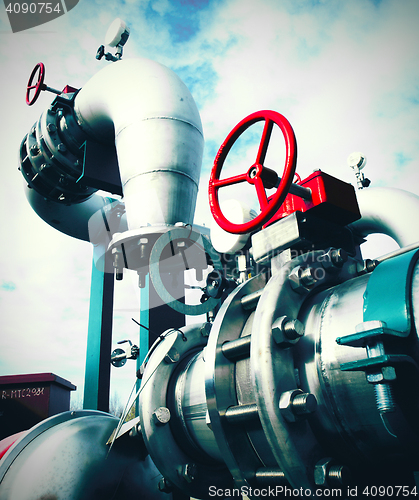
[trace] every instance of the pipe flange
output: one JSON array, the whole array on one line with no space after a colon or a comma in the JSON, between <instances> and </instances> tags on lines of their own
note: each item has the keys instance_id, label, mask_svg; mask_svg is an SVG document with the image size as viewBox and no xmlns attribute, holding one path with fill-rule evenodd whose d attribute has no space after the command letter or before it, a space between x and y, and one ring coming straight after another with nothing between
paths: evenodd
<instances>
[{"instance_id":1,"label":"pipe flange","mask_svg":"<svg viewBox=\"0 0 419 500\"><path fill-rule=\"evenodd\" d=\"M239 400L235 380L238 373L247 368L242 365L250 360L243 353L243 335L250 333L250 328L254 315L253 311L242 307L242 298L259 290L266 284L264 275L258 275L239 286L230 294L221 307L214 322L206 351L206 392L210 423L222 456L234 479L236 487L251 487L257 486L256 471L265 465L260 460L265 460L263 446L267 443L257 418L257 412L239 410L252 407L254 395L248 391L248 405ZM233 413L243 413L243 418L237 419L229 418L229 414L234 407ZM228 350L221 349L231 342L236 347Z\"/></svg>"},{"instance_id":2,"label":"pipe flange","mask_svg":"<svg viewBox=\"0 0 419 500\"><path fill-rule=\"evenodd\" d=\"M220 465L211 465L198 461L187 454L179 445L175 438L170 422L172 416L169 409L168 397L169 385L180 363L187 360L205 347L208 338L201 334L201 324L190 325L178 330L169 331L165 338L156 348L148 363L143 376L144 387L139 398L141 428L145 444L153 461L165 479L191 497L206 498L210 487L215 485L219 488L232 487L231 476L226 468ZM177 336L173 343L172 334ZM170 348L167 354L167 341Z\"/></svg>"},{"instance_id":3,"label":"pipe flange","mask_svg":"<svg viewBox=\"0 0 419 500\"><path fill-rule=\"evenodd\" d=\"M70 204L83 201L92 195L97 189L88 187L81 181L83 173L83 151L75 149L74 145L69 145L68 139L60 129L60 121L71 115L72 111L72 103L63 102L63 107L59 111L52 107L46 110L21 143L20 155L21 171L29 186L34 189L44 197L55 202Z\"/></svg>"},{"instance_id":4,"label":"pipe flange","mask_svg":"<svg viewBox=\"0 0 419 500\"><path fill-rule=\"evenodd\" d=\"M50 110L52 109L47 109L41 116L37 125L37 132L38 140L41 144L44 150L49 152L52 155L49 159L52 164L63 173L67 174L77 180L83 172L83 153L80 149L76 156L68 147L66 138L62 137L59 125L60 120L65 116L63 110L60 110L59 114Z\"/></svg>"},{"instance_id":5,"label":"pipe flange","mask_svg":"<svg viewBox=\"0 0 419 500\"><path fill-rule=\"evenodd\" d=\"M316 251L296 258L286 264L268 282L257 305L252 331L250 360L251 364L251 375L261 422L265 434L276 460L278 466L284 473L292 487L315 488L313 474L315 463L322 457L323 452L306 419L291 418L284 409L284 395L293 394L299 390L295 378L295 363L293 351L296 347L285 347L277 343L272 332L272 328L278 318L283 317L297 319L299 311L307 295L317 288L335 284L338 279L335 274L326 273L321 265L324 251ZM310 283L309 287L295 286L295 268L307 270L318 278Z\"/></svg>"}]
</instances>

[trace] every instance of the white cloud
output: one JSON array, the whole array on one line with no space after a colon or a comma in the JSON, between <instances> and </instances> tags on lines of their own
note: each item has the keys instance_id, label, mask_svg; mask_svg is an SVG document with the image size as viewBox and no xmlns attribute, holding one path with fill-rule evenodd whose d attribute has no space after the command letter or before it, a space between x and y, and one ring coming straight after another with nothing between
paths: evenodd
<instances>
[{"instance_id":1,"label":"white cloud","mask_svg":"<svg viewBox=\"0 0 419 500\"><path fill-rule=\"evenodd\" d=\"M164 15L170 12L174 9L170 1L168 0L155 0L150 3L152 9L156 12L161 15Z\"/></svg>"},{"instance_id":2,"label":"white cloud","mask_svg":"<svg viewBox=\"0 0 419 500\"><path fill-rule=\"evenodd\" d=\"M311 10L291 14L279 3L260 2L256 5L251 2L230 2L228 9L220 9L201 34L206 43L216 40L220 31L235 43L228 44L211 61L218 78L213 95L201 108L206 135L221 142L230 129L247 114L258 109L271 108L286 115L296 130L299 147L299 171L305 176L314 168L322 168L337 176L353 181L351 173L346 170L346 157L354 149L362 149L371 159L367 172L375 181L383 178L390 184L395 152L409 150L408 157L417 158L419 151L413 137L418 128L418 111L406 97L415 95L419 74L414 62L418 57L419 37L413 20L418 12L417 4L410 2L404 5L388 2L377 8L367 2L342 3L326 21ZM334 2L325 2L321 9L333 8ZM401 127L404 133L394 135L394 130ZM391 116L385 117L390 112L397 115L396 120Z\"/></svg>"}]
</instances>

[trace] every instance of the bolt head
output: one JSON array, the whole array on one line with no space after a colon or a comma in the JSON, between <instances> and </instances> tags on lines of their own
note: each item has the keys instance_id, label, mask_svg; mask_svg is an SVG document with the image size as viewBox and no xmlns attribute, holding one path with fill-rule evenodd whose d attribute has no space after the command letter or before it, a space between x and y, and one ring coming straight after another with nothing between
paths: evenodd
<instances>
[{"instance_id":1,"label":"bolt head","mask_svg":"<svg viewBox=\"0 0 419 500\"><path fill-rule=\"evenodd\" d=\"M171 416L170 411L167 407L158 407L153 413L153 420L155 424L160 426L163 425L167 424L170 420Z\"/></svg>"},{"instance_id":2,"label":"bolt head","mask_svg":"<svg viewBox=\"0 0 419 500\"><path fill-rule=\"evenodd\" d=\"M47 126L47 128L48 132L52 133L56 132L56 127L53 123L49 123Z\"/></svg>"},{"instance_id":3,"label":"bolt head","mask_svg":"<svg viewBox=\"0 0 419 500\"><path fill-rule=\"evenodd\" d=\"M337 249L331 247L322 257L321 263L324 269L330 272L337 271L342 268L343 264L348 260L348 255L345 250L341 248Z\"/></svg>"},{"instance_id":4,"label":"bolt head","mask_svg":"<svg viewBox=\"0 0 419 500\"><path fill-rule=\"evenodd\" d=\"M179 361L180 357L180 355L176 348L172 347L169 351L164 358L164 360L167 364L171 364L176 363Z\"/></svg>"},{"instance_id":5,"label":"bolt head","mask_svg":"<svg viewBox=\"0 0 419 500\"><path fill-rule=\"evenodd\" d=\"M258 168L254 167L249 171L249 177L252 179L256 177L257 173L257 169Z\"/></svg>"},{"instance_id":6,"label":"bolt head","mask_svg":"<svg viewBox=\"0 0 419 500\"><path fill-rule=\"evenodd\" d=\"M181 472L181 476L187 483L191 483L195 480L197 472L197 467L195 464L191 463L186 463L188 464L183 465Z\"/></svg>"}]
</instances>

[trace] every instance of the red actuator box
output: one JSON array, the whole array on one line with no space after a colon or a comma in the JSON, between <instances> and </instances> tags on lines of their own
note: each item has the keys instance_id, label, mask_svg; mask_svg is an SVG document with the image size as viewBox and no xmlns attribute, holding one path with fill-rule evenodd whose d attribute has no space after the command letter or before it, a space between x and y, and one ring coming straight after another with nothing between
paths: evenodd
<instances>
[{"instance_id":1,"label":"red actuator box","mask_svg":"<svg viewBox=\"0 0 419 500\"><path fill-rule=\"evenodd\" d=\"M325 220L344 226L357 220L361 217L354 187L350 184L344 182L319 170L314 172L305 179L297 184L311 190L311 200L306 200L296 195L288 194L284 202L276 214L266 225L267 226L297 211L304 212L310 211L313 215Z\"/></svg>"}]
</instances>

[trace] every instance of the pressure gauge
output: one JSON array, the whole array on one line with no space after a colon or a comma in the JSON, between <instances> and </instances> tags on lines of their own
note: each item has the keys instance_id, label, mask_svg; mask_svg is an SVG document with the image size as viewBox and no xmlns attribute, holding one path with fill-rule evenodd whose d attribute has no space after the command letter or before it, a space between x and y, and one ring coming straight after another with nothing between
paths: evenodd
<instances>
[{"instance_id":1,"label":"pressure gauge","mask_svg":"<svg viewBox=\"0 0 419 500\"><path fill-rule=\"evenodd\" d=\"M365 167L366 163L366 157L360 152L355 152L351 154L350 154L347 160L348 166L355 170L361 170Z\"/></svg>"},{"instance_id":2,"label":"pressure gauge","mask_svg":"<svg viewBox=\"0 0 419 500\"><path fill-rule=\"evenodd\" d=\"M127 42L130 32L130 30L122 19L116 18L111 24L106 34L105 39L105 44L111 47L123 46Z\"/></svg>"}]
</instances>

